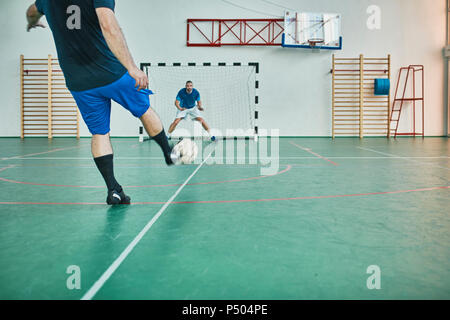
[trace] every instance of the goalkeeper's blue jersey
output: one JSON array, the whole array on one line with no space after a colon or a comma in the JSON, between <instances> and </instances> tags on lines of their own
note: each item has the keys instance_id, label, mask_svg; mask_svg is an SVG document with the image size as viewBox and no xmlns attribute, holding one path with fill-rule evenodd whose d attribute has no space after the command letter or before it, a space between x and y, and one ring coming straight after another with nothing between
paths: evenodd
<instances>
[{"instance_id":1,"label":"goalkeeper's blue jersey","mask_svg":"<svg viewBox=\"0 0 450 320\"><path fill-rule=\"evenodd\" d=\"M180 106L183 108L190 109L194 107L195 107L197 101L200 101L200 93L194 88L190 94L186 92L188 91L184 88L179 91L177 95L176 100L180 101Z\"/></svg>"}]
</instances>

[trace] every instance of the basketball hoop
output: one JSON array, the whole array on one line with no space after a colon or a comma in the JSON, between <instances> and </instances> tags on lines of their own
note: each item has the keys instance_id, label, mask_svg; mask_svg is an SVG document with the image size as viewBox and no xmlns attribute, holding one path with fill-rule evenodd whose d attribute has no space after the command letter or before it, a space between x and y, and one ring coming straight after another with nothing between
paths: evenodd
<instances>
[{"instance_id":1,"label":"basketball hoop","mask_svg":"<svg viewBox=\"0 0 450 320\"><path fill-rule=\"evenodd\" d=\"M319 47L321 46L319 45L324 43L324 40L319 38L312 38L308 40L309 45L313 48Z\"/></svg>"},{"instance_id":2,"label":"basketball hoop","mask_svg":"<svg viewBox=\"0 0 450 320\"><path fill-rule=\"evenodd\" d=\"M282 38L282 47L295 48L312 49L312 51L317 52L324 50L342 50L342 44L341 21L341 15L334 13L321 13L293 12L285 11L285 17L284 30Z\"/></svg>"}]
</instances>

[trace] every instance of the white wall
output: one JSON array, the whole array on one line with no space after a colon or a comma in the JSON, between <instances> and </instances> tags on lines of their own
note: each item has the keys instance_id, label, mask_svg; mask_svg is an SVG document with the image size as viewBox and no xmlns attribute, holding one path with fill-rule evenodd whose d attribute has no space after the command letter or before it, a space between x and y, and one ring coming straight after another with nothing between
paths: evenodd
<instances>
[{"instance_id":1,"label":"white wall","mask_svg":"<svg viewBox=\"0 0 450 320\"><path fill-rule=\"evenodd\" d=\"M279 128L282 135L311 136L329 136L331 132L331 79L329 72L331 65L331 52L312 53L308 50L286 49L279 47L242 47L198 48L186 47L186 18L260 18L268 16L234 7L220 0L206 0L184 1L116 0L116 11L136 62L244 62L255 61L260 62L260 113L259 126L266 129ZM426 134L433 136L446 134L446 115L444 105L446 98L444 63L442 56L442 49L446 41L446 0L271 0L272 2L302 11L342 13L343 19L344 50L338 52L337 56L348 57L356 56L361 53L368 57L381 57L391 53L395 78L399 67L411 64L424 64L426 71ZM0 87L1 97L0 136L19 136L19 55L23 54L29 58L42 58L56 53L49 31L39 29L27 34L25 30L25 11L30 2L26 0L0 0L0 29L1 45L0 58L1 70ZM112 134L121 136L136 135L137 121L115 105L112 120ZM236 4L282 17L283 9L260 0L229 0ZM382 30L371 31L366 27L367 7L374 3L382 8ZM88 135L87 131L83 124L82 135Z\"/></svg>"}]
</instances>

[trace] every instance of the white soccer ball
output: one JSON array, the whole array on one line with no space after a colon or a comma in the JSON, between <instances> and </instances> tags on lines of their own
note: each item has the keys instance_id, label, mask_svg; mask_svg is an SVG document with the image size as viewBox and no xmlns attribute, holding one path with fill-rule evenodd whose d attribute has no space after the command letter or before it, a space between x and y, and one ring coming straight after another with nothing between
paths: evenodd
<instances>
[{"instance_id":1,"label":"white soccer ball","mask_svg":"<svg viewBox=\"0 0 450 320\"><path fill-rule=\"evenodd\" d=\"M195 160L197 156L198 152L198 147L196 143L190 139L189 138L185 138L174 147L174 148L175 153L179 156L179 162L183 164L192 164Z\"/></svg>"}]
</instances>

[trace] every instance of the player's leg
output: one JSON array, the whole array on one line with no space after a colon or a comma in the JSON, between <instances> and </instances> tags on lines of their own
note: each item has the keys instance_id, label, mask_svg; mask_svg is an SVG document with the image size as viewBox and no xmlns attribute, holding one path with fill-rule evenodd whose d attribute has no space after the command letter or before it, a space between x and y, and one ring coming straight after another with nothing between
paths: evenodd
<instances>
[{"instance_id":1,"label":"player's leg","mask_svg":"<svg viewBox=\"0 0 450 320\"><path fill-rule=\"evenodd\" d=\"M121 79L108 86L104 87L103 92L105 96L109 97L131 112L135 117L140 119L149 135L160 147L163 153L166 163L169 165L173 164L171 157L171 153L172 149L169 145L167 137L160 119L156 112L150 108L149 92L145 90L138 91L135 86L136 82L127 72Z\"/></svg>"},{"instance_id":2,"label":"player's leg","mask_svg":"<svg viewBox=\"0 0 450 320\"><path fill-rule=\"evenodd\" d=\"M211 135L210 128L209 126L204 119L197 106L195 106L195 107L189 110L189 115L196 121L200 122L203 128L208 134L212 141L214 141L216 140L215 136Z\"/></svg>"},{"instance_id":3,"label":"player's leg","mask_svg":"<svg viewBox=\"0 0 450 320\"><path fill-rule=\"evenodd\" d=\"M180 121L184 119L187 115L188 110L178 110L176 116L176 117L172 124L170 125L168 133L170 138L170 136L180 122Z\"/></svg>"},{"instance_id":4,"label":"player's leg","mask_svg":"<svg viewBox=\"0 0 450 320\"><path fill-rule=\"evenodd\" d=\"M200 117L198 117L193 120L195 120L201 123L201 124L205 131L208 131L206 132L210 133L210 129L208 125L204 119Z\"/></svg>"},{"instance_id":5,"label":"player's leg","mask_svg":"<svg viewBox=\"0 0 450 320\"><path fill-rule=\"evenodd\" d=\"M201 117L197 117L193 120L200 122L205 131L208 133L212 141L215 141L215 136L212 136L210 131L210 127L209 126L204 119L204 118Z\"/></svg>"},{"instance_id":6,"label":"player's leg","mask_svg":"<svg viewBox=\"0 0 450 320\"><path fill-rule=\"evenodd\" d=\"M111 205L118 204L130 204L130 198L126 196L121 185L117 181L114 174L113 157L113 151L110 139L110 117L111 101L103 97L97 95L96 89L83 92L71 92L76 101L79 109L86 124L92 135L91 149L95 164L105 181L108 190L107 203Z\"/></svg>"},{"instance_id":7,"label":"player's leg","mask_svg":"<svg viewBox=\"0 0 450 320\"><path fill-rule=\"evenodd\" d=\"M172 162L171 155L172 147L169 146L168 139L167 137L161 121L159 117L153 109L148 108L146 112L140 117L141 122L149 135L160 147L163 152L166 164L170 165L174 163Z\"/></svg>"},{"instance_id":8,"label":"player's leg","mask_svg":"<svg viewBox=\"0 0 450 320\"><path fill-rule=\"evenodd\" d=\"M108 189L107 203L111 205L116 204L130 204L130 198L126 196L121 185L117 181L114 174L113 155L114 155L110 139L110 133L104 135L102 134L93 134L92 139L91 148L95 163L102 176L104 179Z\"/></svg>"},{"instance_id":9,"label":"player's leg","mask_svg":"<svg viewBox=\"0 0 450 320\"><path fill-rule=\"evenodd\" d=\"M91 151L94 158L94 159L100 157L111 154L113 154L113 151L112 146L110 140L110 135L109 133L105 135L97 134L92 135L91 146Z\"/></svg>"},{"instance_id":10,"label":"player's leg","mask_svg":"<svg viewBox=\"0 0 450 320\"><path fill-rule=\"evenodd\" d=\"M168 132L170 134L174 131L179 123L182 119L183 118L176 118L170 126Z\"/></svg>"}]
</instances>

